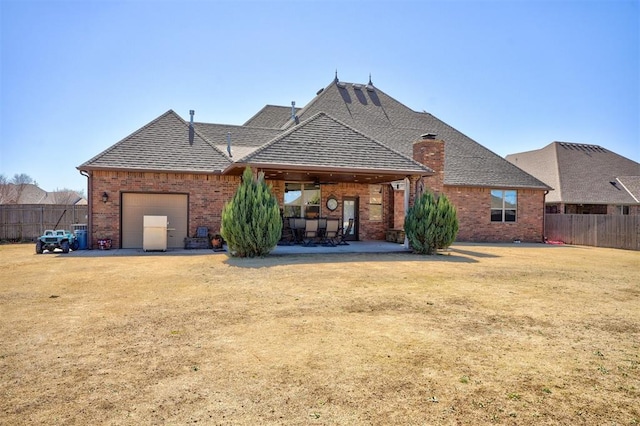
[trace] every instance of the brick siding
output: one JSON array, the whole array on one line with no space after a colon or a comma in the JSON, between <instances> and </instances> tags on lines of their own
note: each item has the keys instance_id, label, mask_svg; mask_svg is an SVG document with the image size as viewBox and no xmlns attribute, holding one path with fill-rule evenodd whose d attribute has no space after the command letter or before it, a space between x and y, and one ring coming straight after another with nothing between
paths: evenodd
<instances>
[{"instance_id":1,"label":"brick siding","mask_svg":"<svg viewBox=\"0 0 640 426\"><path fill-rule=\"evenodd\" d=\"M221 214L224 203L231 199L239 184L241 177L198 174L167 173L94 171L91 181L92 187L92 225L91 234L92 248L97 248L98 239L107 238L111 239L113 248L121 247L120 234L121 192L162 193L180 193L189 195L189 212L188 235L195 235L197 226L207 226L212 233L220 230ZM109 198L107 203L102 203L102 195L105 191Z\"/></svg>"},{"instance_id":2,"label":"brick siding","mask_svg":"<svg viewBox=\"0 0 640 426\"><path fill-rule=\"evenodd\" d=\"M120 235L121 192L159 193L180 193L189 195L189 212L188 235L195 235L197 226L207 226L212 234L220 229L222 208L226 202L230 200L240 184L240 176L229 176L194 174L167 173L94 171L92 178L92 227L91 234L92 248L97 248L97 239L110 238L115 249L121 247ZM382 220L373 221L369 219L369 184L343 183L335 185L325 185L321 187L321 217L341 218L343 197L357 197L359 201L359 240L384 240L386 231L393 220L393 212L386 208L392 197L390 185L383 185L383 199ZM283 205L285 181L269 181L281 207ZM338 208L332 212L327 209L326 202L330 194L338 198ZM102 203L102 195L105 191L109 198L107 203Z\"/></svg>"},{"instance_id":3,"label":"brick siding","mask_svg":"<svg viewBox=\"0 0 640 426\"><path fill-rule=\"evenodd\" d=\"M527 242L541 242L543 238L543 202L544 192L533 190L518 190L518 208L516 222L511 223L491 222L490 217L490 191L495 188L444 186L443 192L456 208L459 225L459 230L456 241L473 242L510 242L516 240ZM404 191L394 191L394 203L395 209L394 228L402 229L404 221Z\"/></svg>"},{"instance_id":4,"label":"brick siding","mask_svg":"<svg viewBox=\"0 0 640 426\"><path fill-rule=\"evenodd\" d=\"M99 238L111 238L114 248L121 247L120 235L121 192L162 193L180 193L189 195L189 212L188 235L194 235L198 226L207 226L212 234L220 229L221 214L224 203L231 199L240 182L240 177L208 174L93 171L91 181L92 226L90 238L94 249ZM541 242L543 237L544 204L544 190L518 190L518 207L516 223L490 222L490 189L503 189L444 185L444 141L432 139L422 139L413 144L414 159L432 168L435 174L422 178L423 188L437 194L444 193L456 207L460 226L457 241L486 242L504 242L518 240L525 242ZM342 218L343 197L356 197L359 201L359 240L385 240L387 229L402 229L404 224L404 191L395 190L388 184L382 184L382 220L370 220L370 188L368 184L350 183L321 186L320 217ZM284 202L285 181L266 181L271 185L280 205ZM409 183L410 201L412 205L419 182L418 176L412 176ZM332 212L326 208L326 201L331 194L338 199L338 208ZM102 195L105 191L109 197L108 203L102 203Z\"/></svg>"},{"instance_id":5,"label":"brick siding","mask_svg":"<svg viewBox=\"0 0 640 426\"><path fill-rule=\"evenodd\" d=\"M524 242L543 242L544 191L540 190L518 189L516 222L491 222L490 211L491 200L490 191L497 188L462 187L454 186L445 186L444 192L451 202L456 206L459 223L459 230L457 241L482 242L510 242L516 240Z\"/></svg>"}]
</instances>

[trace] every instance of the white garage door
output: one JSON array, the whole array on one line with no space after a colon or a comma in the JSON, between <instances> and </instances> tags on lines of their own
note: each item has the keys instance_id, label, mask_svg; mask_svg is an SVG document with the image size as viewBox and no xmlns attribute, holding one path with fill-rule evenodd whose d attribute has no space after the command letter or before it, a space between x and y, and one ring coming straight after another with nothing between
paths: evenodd
<instances>
[{"instance_id":1,"label":"white garage door","mask_svg":"<svg viewBox=\"0 0 640 426\"><path fill-rule=\"evenodd\" d=\"M188 196L184 194L123 193L122 204L122 248L143 248L143 215L154 215L167 216L169 222L167 244L167 248L184 248L184 239L187 235L188 227Z\"/></svg>"}]
</instances>

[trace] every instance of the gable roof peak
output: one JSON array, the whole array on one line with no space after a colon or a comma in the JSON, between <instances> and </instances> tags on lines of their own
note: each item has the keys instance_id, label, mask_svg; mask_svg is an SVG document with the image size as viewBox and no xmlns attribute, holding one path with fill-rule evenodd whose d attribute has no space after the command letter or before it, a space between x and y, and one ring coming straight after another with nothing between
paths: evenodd
<instances>
[{"instance_id":1,"label":"gable roof peak","mask_svg":"<svg viewBox=\"0 0 640 426\"><path fill-rule=\"evenodd\" d=\"M199 126L193 126L172 110L169 110L144 126L76 168L80 170L99 169L153 171L177 171L219 173L231 162L225 153L217 147L204 135L200 131Z\"/></svg>"}]
</instances>

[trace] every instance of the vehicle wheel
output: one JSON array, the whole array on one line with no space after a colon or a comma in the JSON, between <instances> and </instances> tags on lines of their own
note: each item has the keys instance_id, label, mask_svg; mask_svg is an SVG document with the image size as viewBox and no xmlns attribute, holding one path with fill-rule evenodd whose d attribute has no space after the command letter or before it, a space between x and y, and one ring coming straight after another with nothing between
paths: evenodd
<instances>
[{"instance_id":1,"label":"vehicle wheel","mask_svg":"<svg viewBox=\"0 0 640 426\"><path fill-rule=\"evenodd\" d=\"M63 253L68 253L69 251L69 242L67 241L63 241L62 243L61 241L60 248L61 248Z\"/></svg>"},{"instance_id":2,"label":"vehicle wheel","mask_svg":"<svg viewBox=\"0 0 640 426\"><path fill-rule=\"evenodd\" d=\"M36 254L42 254L44 250L42 241L37 241L36 244Z\"/></svg>"},{"instance_id":3,"label":"vehicle wheel","mask_svg":"<svg viewBox=\"0 0 640 426\"><path fill-rule=\"evenodd\" d=\"M73 244L72 242L71 248L73 251L77 251L79 249L79 245L80 245L78 240L74 240Z\"/></svg>"}]
</instances>

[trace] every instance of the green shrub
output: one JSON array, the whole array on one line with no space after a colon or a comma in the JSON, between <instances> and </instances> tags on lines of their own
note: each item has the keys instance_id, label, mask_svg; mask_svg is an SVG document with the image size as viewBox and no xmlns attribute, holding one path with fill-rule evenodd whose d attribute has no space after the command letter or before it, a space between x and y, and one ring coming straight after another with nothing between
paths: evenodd
<instances>
[{"instance_id":1,"label":"green shrub","mask_svg":"<svg viewBox=\"0 0 640 426\"><path fill-rule=\"evenodd\" d=\"M448 247L455 241L459 228L459 224L457 218L457 213L455 207L443 193L438 197L437 206L437 213L436 217L438 236L436 243L436 249L443 249Z\"/></svg>"},{"instance_id":2,"label":"green shrub","mask_svg":"<svg viewBox=\"0 0 640 426\"><path fill-rule=\"evenodd\" d=\"M222 212L221 233L227 244L229 255L239 257L246 257L265 256L275 247L281 235L282 229L282 222L277 200L261 174L255 180L251 169L247 166L242 177L242 182L231 200L225 204Z\"/></svg>"},{"instance_id":3,"label":"green shrub","mask_svg":"<svg viewBox=\"0 0 640 426\"><path fill-rule=\"evenodd\" d=\"M412 248L416 253L423 254L432 254L438 249L446 248L454 241L458 231L458 222L455 208L443 193L436 199L432 193L426 192L415 200L414 205L408 210L404 226L406 235Z\"/></svg>"}]
</instances>

